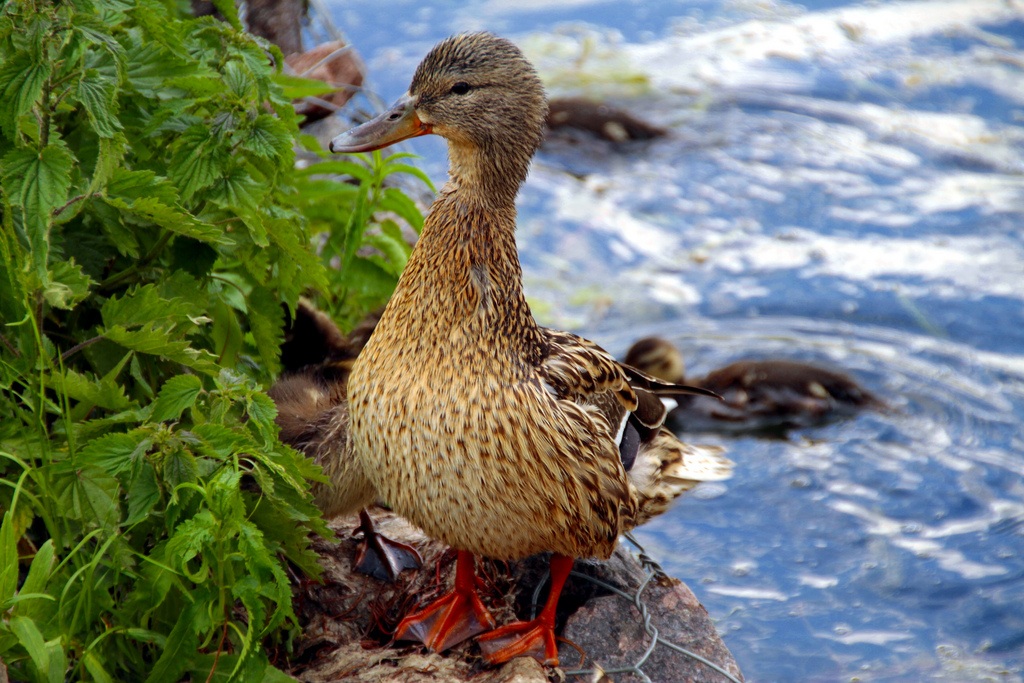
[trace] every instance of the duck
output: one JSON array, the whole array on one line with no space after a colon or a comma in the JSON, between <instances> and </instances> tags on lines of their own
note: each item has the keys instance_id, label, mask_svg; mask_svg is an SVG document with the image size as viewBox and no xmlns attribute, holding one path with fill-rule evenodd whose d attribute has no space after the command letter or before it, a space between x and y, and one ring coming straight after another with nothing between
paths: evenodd
<instances>
[{"instance_id":1,"label":"duck","mask_svg":"<svg viewBox=\"0 0 1024 683\"><path fill-rule=\"evenodd\" d=\"M667 409L662 397L706 391L663 382L623 365L599 345L574 334L542 327L534 318L524 293L516 242L516 198L545 132L546 96L534 68L514 43L487 32L456 35L437 44L416 68L409 90L381 115L334 138L329 146L334 153L364 153L430 133L447 140L450 176L432 204L416 244L372 336L355 361L347 384L352 450L362 467L356 479L425 533L457 551L453 589L402 619L395 632L395 640L414 640L439 653L475 636L487 664L498 664L523 655L556 666L555 612L559 596L576 558L609 558L620 535L665 510L674 499L699 481L727 478L733 465L720 450L686 445L663 426ZM551 552L549 593L537 618L499 626L477 593L476 556L508 561Z\"/></svg>"},{"instance_id":2,"label":"duck","mask_svg":"<svg viewBox=\"0 0 1024 683\"><path fill-rule=\"evenodd\" d=\"M282 374L267 392L276 405L280 440L305 454L322 467L328 482L315 481L310 485L314 501L326 519L354 511L346 504L353 461L348 433L349 417L348 413L347 384L353 363L375 327L380 312L370 313L346 336L329 316L302 298L291 316L281 348ZM419 552L412 546L392 539L377 531L364 505L358 511L359 523L355 530L362 533L354 563L356 570L384 581L395 581L402 571L420 568L422 561Z\"/></svg>"},{"instance_id":3,"label":"duck","mask_svg":"<svg viewBox=\"0 0 1024 683\"><path fill-rule=\"evenodd\" d=\"M679 431L750 433L785 436L789 430L817 426L852 415L862 409L883 409L884 402L847 375L835 370L810 363L787 359L740 360L713 371L702 377L687 377L682 354L672 342L655 335L637 340L624 355L623 362L663 381L689 384L710 390L723 400L711 400L698 396L681 396L667 421Z\"/></svg>"}]
</instances>

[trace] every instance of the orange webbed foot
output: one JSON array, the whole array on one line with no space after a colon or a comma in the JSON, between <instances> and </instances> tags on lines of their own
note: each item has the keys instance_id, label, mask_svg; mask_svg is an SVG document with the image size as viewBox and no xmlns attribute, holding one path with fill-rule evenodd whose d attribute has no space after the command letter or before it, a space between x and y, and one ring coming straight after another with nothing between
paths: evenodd
<instances>
[{"instance_id":1,"label":"orange webbed foot","mask_svg":"<svg viewBox=\"0 0 1024 683\"><path fill-rule=\"evenodd\" d=\"M488 664L500 664L520 656L532 656L544 665L555 666L559 664L558 651L553 626L543 623L540 618L527 622L517 622L501 627L476 639Z\"/></svg>"},{"instance_id":2,"label":"orange webbed foot","mask_svg":"<svg viewBox=\"0 0 1024 683\"><path fill-rule=\"evenodd\" d=\"M482 636L477 639L486 661L491 664L500 664L520 656L532 656L545 665L555 666L559 664L558 651L554 630L557 604L561 591L574 563L573 558L561 555L553 555L551 559L551 587L543 609L536 619L526 622L517 622L497 629Z\"/></svg>"},{"instance_id":3,"label":"orange webbed foot","mask_svg":"<svg viewBox=\"0 0 1024 683\"><path fill-rule=\"evenodd\" d=\"M424 643L431 651L442 652L479 634L494 628L495 621L476 593L476 582L472 554L460 550L457 558L455 588L423 609L405 617L398 625L395 636L396 640L417 640Z\"/></svg>"}]
</instances>

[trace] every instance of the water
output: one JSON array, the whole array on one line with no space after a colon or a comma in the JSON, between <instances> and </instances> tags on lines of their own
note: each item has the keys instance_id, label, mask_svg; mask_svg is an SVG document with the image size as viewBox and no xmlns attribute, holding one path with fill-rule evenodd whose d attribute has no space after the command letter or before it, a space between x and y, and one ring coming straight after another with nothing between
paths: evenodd
<instances>
[{"instance_id":1,"label":"water","mask_svg":"<svg viewBox=\"0 0 1024 683\"><path fill-rule=\"evenodd\" d=\"M529 51L554 93L598 96L672 131L669 139L622 147L559 135L540 153L520 202L520 245L529 297L544 322L577 330L619 354L643 334L660 334L680 344L695 375L740 358L784 357L818 361L847 371L892 405L892 410L794 434L787 441L688 434L692 440L724 444L738 465L732 481L704 487L637 533L655 557L695 589L750 681L1022 680L1024 661L1024 211L1024 5L983 0L879 3L814 2L808 7L748 0L693 2L563 2L472 2L460 8L420 0L392 3L382 18L379 2L337 2L331 14L368 61L373 88L387 101L402 93L418 60L437 40L456 31L486 28L512 37ZM410 145L436 179L445 176L442 143L422 138Z\"/></svg>"}]
</instances>

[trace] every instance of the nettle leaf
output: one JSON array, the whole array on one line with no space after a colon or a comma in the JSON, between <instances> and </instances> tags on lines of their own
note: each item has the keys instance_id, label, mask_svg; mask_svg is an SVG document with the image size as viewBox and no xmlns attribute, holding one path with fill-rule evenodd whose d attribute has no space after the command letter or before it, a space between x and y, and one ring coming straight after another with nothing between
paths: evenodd
<instances>
[{"instance_id":1,"label":"nettle leaf","mask_svg":"<svg viewBox=\"0 0 1024 683\"><path fill-rule=\"evenodd\" d=\"M121 198L128 201L143 198L150 198L155 199L168 206L174 206L178 204L179 198L175 187L168 179L148 170L131 170L120 168L114 171L107 186L106 192L108 196Z\"/></svg>"},{"instance_id":2,"label":"nettle leaf","mask_svg":"<svg viewBox=\"0 0 1024 683\"><path fill-rule=\"evenodd\" d=\"M130 202L119 198L107 197L106 203L133 218L155 224L172 232L207 242L225 244L229 242L220 228L203 222L184 210L167 205L154 198L141 198Z\"/></svg>"},{"instance_id":3,"label":"nettle leaf","mask_svg":"<svg viewBox=\"0 0 1024 683\"><path fill-rule=\"evenodd\" d=\"M118 522L120 515L119 501L120 493L120 486L117 479L93 465L76 466L71 463L64 463L55 470L54 488L64 515L69 518L83 521L90 525L94 523L105 528L113 528Z\"/></svg>"},{"instance_id":4,"label":"nettle leaf","mask_svg":"<svg viewBox=\"0 0 1024 683\"><path fill-rule=\"evenodd\" d=\"M79 450L77 454L78 461L97 466L111 476L117 476L140 463L146 454L154 446L150 429L136 429L126 433L112 433L92 440Z\"/></svg>"},{"instance_id":5,"label":"nettle leaf","mask_svg":"<svg viewBox=\"0 0 1024 683\"><path fill-rule=\"evenodd\" d=\"M250 419L250 424L256 427L266 441L276 441L278 430L274 421L277 414L276 406L271 398L263 393L255 393L248 397L246 404L246 409Z\"/></svg>"},{"instance_id":6,"label":"nettle leaf","mask_svg":"<svg viewBox=\"0 0 1024 683\"><path fill-rule=\"evenodd\" d=\"M235 454L254 447L254 443L243 433L215 423L206 423L195 427L192 431L201 441L201 448L203 453L223 460L228 460Z\"/></svg>"},{"instance_id":7,"label":"nettle leaf","mask_svg":"<svg viewBox=\"0 0 1024 683\"><path fill-rule=\"evenodd\" d=\"M161 499L161 493L155 470L149 462L143 461L132 478L127 489L128 515L125 524L130 525L135 524L145 518Z\"/></svg>"},{"instance_id":8,"label":"nettle leaf","mask_svg":"<svg viewBox=\"0 0 1024 683\"><path fill-rule=\"evenodd\" d=\"M70 173L74 158L63 143L59 141L39 149L15 148L4 157L2 183L12 205L23 210L23 224L31 245L35 270L41 280L45 281L49 248L49 233L54 209L63 205L66 201L71 181Z\"/></svg>"},{"instance_id":9,"label":"nettle leaf","mask_svg":"<svg viewBox=\"0 0 1024 683\"><path fill-rule=\"evenodd\" d=\"M197 307L195 303L187 298L178 296L163 298L156 284L148 284L140 287L134 287L121 296L107 300L101 308L102 319L106 326L122 325L127 327L150 324L163 321L172 322L183 322L191 316L202 315L202 309Z\"/></svg>"},{"instance_id":10,"label":"nettle leaf","mask_svg":"<svg viewBox=\"0 0 1024 683\"><path fill-rule=\"evenodd\" d=\"M92 194L104 189L119 170L124 171L121 165L127 150L127 138L122 134L118 133L112 136L99 139L99 151L91 182L85 194ZM84 207L84 202L78 203Z\"/></svg>"},{"instance_id":11,"label":"nettle leaf","mask_svg":"<svg viewBox=\"0 0 1024 683\"><path fill-rule=\"evenodd\" d=\"M114 411L126 410L132 404L124 393L124 387L111 380L102 380L89 373L80 373L69 367L58 373L54 373L47 378L46 382L48 386L64 393L70 398L89 406L97 406Z\"/></svg>"},{"instance_id":12,"label":"nettle leaf","mask_svg":"<svg viewBox=\"0 0 1024 683\"><path fill-rule=\"evenodd\" d=\"M161 461L163 478L172 489L184 483L193 483L197 480L199 473L198 464L194 455L186 449L178 447L165 454Z\"/></svg>"},{"instance_id":13,"label":"nettle leaf","mask_svg":"<svg viewBox=\"0 0 1024 683\"><path fill-rule=\"evenodd\" d=\"M138 329L128 330L123 326L117 325L104 330L103 336L111 341L132 350L162 357L208 374L215 374L218 370L215 357L207 351L193 348L188 341L174 338L182 336L164 327L149 323Z\"/></svg>"},{"instance_id":14,"label":"nettle leaf","mask_svg":"<svg viewBox=\"0 0 1024 683\"><path fill-rule=\"evenodd\" d=\"M292 162L293 140L289 130L279 119L268 114L260 114L254 121L251 129L242 141L241 148L250 152L259 157L267 158L280 157L282 161L290 166Z\"/></svg>"},{"instance_id":15,"label":"nettle leaf","mask_svg":"<svg viewBox=\"0 0 1024 683\"><path fill-rule=\"evenodd\" d=\"M169 169L171 179L178 188L183 200L187 201L197 192L212 185L222 174L229 157L218 141L211 137L209 129L205 126L200 125L191 127L180 135L176 141Z\"/></svg>"},{"instance_id":16,"label":"nettle leaf","mask_svg":"<svg viewBox=\"0 0 1024 683\"><path fill-rule=\"evenodd\" d=\"M194 375L178 375L167 380L160 389L157 398L152 405L152 420L159 422L177 420L185 409L193 406L202 389L201 379Z\"/></svg>"},{"instance_id":17,"label":"nettle leaf","mask_svg":"<svg viewBox=\"0 0 1024 683\"><path fill-rule=\"evenodd\" d=\"M43 290L44 299L53 307L69 310L89 296L93 281L73 259L65 261L59 261L53 264L48 280Z\"/></svg>"},{"instance_id":18,"label":"nettle leaf","mask_svg":"<svg viewBox=\"0 0 1024 683\"><path fill-rule=\"evenodd\" d=\"M253 74L244 64L237 60L230 60L224 65L223 80L233 94L240 99L252 99L256 92Z\"/></svg>"},{"instance_id":19,"label":"nettle leaf","mask_svg":"<svg viewBox=\"0 0 1024 683\"><path fill-rule=\"evenodd\" d=\"M127 69L126 87L130 87L147 98L166 99L178 96L182 92L167 86L167 81L174 78L193 75L197 66L182 59L175 53L154 41L147 40L138 29L129 32L130 44L126 51L125 61Z\"/></svg>"},{"instance_id":20,"label":"nettle leaf","mask_svg":"<svg viewBox=\"0 0 1024 683\"><path fill-rule=\"evenodd\" d=\"M113 137L123 127L117 117L117 108L116 97L118 89L117 81L103 74L97 69L85 69L78 83L77 95L88 115L98 136L105 138Z\"/></svg>"},{"instance_id":21,"label":"nettle leaf","mask_svg":"<svg viewBox=\"0 0 1024 683\"><path fill-rule=\"evenodd\" d=\"M48 61L36 59L26 53L19 53L8 59L0 69L0 101L4 101L4 106L0 108L0 128L8 138L14 138L14 123L22 115L29 111L41 97L44 85L51 72L51 66Z\"/></svg>"}]
</instances>

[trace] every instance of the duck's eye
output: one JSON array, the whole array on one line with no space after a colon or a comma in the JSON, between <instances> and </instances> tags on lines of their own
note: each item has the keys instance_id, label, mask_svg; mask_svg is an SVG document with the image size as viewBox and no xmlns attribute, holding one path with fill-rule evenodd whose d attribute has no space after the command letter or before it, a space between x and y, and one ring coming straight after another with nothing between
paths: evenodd
<instances>
[{"instance_id":1,"label":"duck's eye","mask_svg":"<svg viewBox=\"0 0 1024 683\"><path fill-rule=\"evenodd\" d=\"M469 92L470 88L469 84L465 82L458 82L451 87L451 93L458 95L463 95Z\"/></svg>"}]
</instances>

